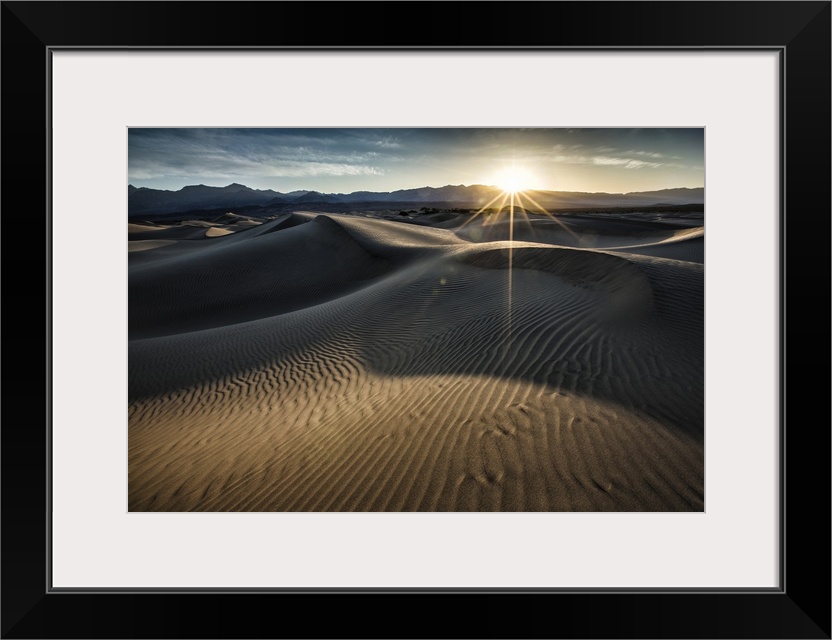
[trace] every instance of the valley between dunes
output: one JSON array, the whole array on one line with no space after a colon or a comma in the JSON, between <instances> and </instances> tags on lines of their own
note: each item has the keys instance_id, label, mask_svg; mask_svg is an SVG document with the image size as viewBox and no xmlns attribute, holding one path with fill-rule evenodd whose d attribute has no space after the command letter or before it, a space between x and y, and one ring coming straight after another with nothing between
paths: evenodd
<instances>
[{"instance_id":1,"label":"valley between dunes","mask_svg":"<svg viewBox=\"0 0 832 640\"><path fill-rule=\"evenodd\" d=\"M704 232L701 219L637 216L532 216L516 219L511 243L507 219L482 222L454 212L404 216L293 212L263 221L229 213L213 220L129 224L128 482L130 511L703 511L704 503Z\"/></svg>"}]
</instances>

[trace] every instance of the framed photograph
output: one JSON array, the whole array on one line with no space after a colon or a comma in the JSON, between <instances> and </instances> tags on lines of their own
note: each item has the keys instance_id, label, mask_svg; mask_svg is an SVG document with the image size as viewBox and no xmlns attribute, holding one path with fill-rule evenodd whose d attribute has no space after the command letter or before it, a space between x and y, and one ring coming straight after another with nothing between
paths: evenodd
<instances>
[{"instance_id":1,"label":"framed photograph","mask_svg":"<svg viewBox=\"0 0 832 640\"><path fill-rule=\"evenodd\" d=\"M515 637L830 638L829 402L818 403L815 354L829 352L830 2L398 3L402 26L374 28L379 3L2 3L4 166L7 366L3 439L2 637L309 637L473 635ZM438 629L439 613L458 619L462 596L510 607L500 619L479 615L458 630ZM377 596L408 629L394 634L353 610ZM302 599L342 613L312 621L291 606ZM411 609L425 596L442 610L430 621Z\"/></svg>"},{"instance_id":2,"label":"framed photograph","mask_svg":"<svg viewBox=\"0 0 832 640\"><path fill-rule=\"evenodd\" d=\"M130 512L451 513L704 512L704 127L650 128L435 127L147 128L128 129L128 394L128 504Z\"/></svg>"}]
</instances>

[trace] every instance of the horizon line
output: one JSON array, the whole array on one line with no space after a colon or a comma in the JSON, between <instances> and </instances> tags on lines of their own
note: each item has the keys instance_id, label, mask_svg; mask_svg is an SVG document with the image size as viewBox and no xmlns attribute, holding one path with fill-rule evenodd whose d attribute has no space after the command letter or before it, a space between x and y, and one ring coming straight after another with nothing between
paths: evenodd
<instances>
[{"instance_id":1,"label":"horizon line","mask_svg":"<svg viewBox=\"0 0 832 640\"><path fill-rule=\"evenodd\" d=\"M238 182L232 182L222 186L207 185L203 183L185 185L177 189L163 189L142 186L137 187L128 181L128 188L132 187L138 190L143 189L175 193L189 187L202 187L222 189L237 185L253 191L270 192L283 195L297 191L312 192L333 196L342 195L350 195L363 192L370 193L389 194L401 191L424 189L440 189L448 187L454 187L471 188L480 187L504 191L500 186L477 183L468 185L464 184L448 184L437 187L426 185L415 187L404 187L390 191L373 191L364 189L348 192L327 192L314 189L294 189L290 191L277 191L273 189L257 189ZM704 189L704 185L693 187L681 186L641 191L614 192L600 191L577 191L536 188L530 188L523 190L531 192L566 193L573 193L619 195L626 195L640 193L649 193L665 191L687 189L687 190Z\"/></svg>"}]
</instances>

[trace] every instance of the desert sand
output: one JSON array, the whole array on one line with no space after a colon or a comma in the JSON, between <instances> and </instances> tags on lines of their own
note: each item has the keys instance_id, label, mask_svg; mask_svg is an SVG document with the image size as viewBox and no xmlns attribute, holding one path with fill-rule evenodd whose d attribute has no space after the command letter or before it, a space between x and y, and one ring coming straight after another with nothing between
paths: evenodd
<instances>
[{"instance_id":1,"label":"desert sand","mask_svg":"<svg viewBox=\"0 0 832 640\"><path fill-rule=\"evenodd\" d=\"M132 220L129 229L129 510L134 511L702 511L704 507L704 231L702 220L631 215L516 216L510 242L508 216L476 217L448 212L430 214L294 212L259 221L230 213L214 219L145 224Z\"/></svg>"}]
</instances>

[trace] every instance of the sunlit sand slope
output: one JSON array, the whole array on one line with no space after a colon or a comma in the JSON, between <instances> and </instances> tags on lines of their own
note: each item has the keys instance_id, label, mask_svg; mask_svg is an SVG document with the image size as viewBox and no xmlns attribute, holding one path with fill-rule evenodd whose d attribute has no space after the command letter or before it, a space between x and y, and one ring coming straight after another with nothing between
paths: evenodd
<instances>
[{"instance_id":1,"label":"sunlit sand slope","mask_svg":"<svg viewBox=\"0 0 832 640\"><path fill-rule=\"evenodd\" d=\"M130 229L142 249L130 252L129 437L129 509L136 511L699 511L704 508L704 366L703 267L694 243L703 241L701 229L653 228L642 234L604 233L604 227L566 232L548 223L510 243L493 235L498 225L444 229L363 217L298 213L242 228L240 220L216 221L208 230L237 225L231 234L196 235L176 228Z\"/></svg>"}]
</instances>

